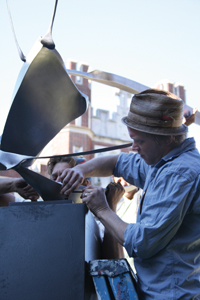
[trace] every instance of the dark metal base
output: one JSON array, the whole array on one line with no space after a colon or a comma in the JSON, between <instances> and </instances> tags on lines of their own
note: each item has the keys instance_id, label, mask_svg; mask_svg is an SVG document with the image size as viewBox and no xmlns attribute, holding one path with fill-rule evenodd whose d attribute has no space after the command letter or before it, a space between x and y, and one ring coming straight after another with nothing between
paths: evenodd
<instances>
[{"instance_id":1,"label":"dark metal base","mask_svg":"<svg viewBox=\"0 0 200 300\"><path fill-rule=\"evenodd\" d=\"M57 299L62 300L90 299L90 291L86 288L88 296L85 298L86 265L85 260L85 216L87 211L85 204L71 204L58 201L52 201L50 202L26 203L0 208L0 298L2 300L45 300L43 299L53 300Z\"/></svg>"}]
</instances>

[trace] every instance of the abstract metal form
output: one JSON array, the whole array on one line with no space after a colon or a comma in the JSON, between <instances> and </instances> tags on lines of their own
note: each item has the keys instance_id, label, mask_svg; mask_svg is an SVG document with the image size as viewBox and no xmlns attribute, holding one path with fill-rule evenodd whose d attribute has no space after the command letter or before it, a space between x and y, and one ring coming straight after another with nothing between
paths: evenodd
<instances>
[{"instance_id":1,"label":"abstract metal form","mask_svg":"<svg viewBox=\"0 0 200 300\"><path fill-rule=\"evenodd\" d=\"M54 10L53 17L49 29L44 37L37 40L27 57L25 57L19 46L13 29L15 39L19 53L21 59L24 63L19 74L14 91L12 104L6 122L1 139L0 162L0 170L14 169L23 177L29 178L28 182L37 181L39 184L38 174L29 170L25 170L23 166L28 166L22 162L27 158L38 155L50 140L66 125L83 114L87 108L87 97L80 92L74 84L67 72L62 59L60 55L55 48L55 45L52 38L52 29L58 0L56 0ZM49 197L49 193L45 193L41 189L39 193L46 201ZM56 190L53 182L47 179L55 190L55 194L53 198L57 197L59 184ZM42 176L43 186L45 186L46 178ZM28 160L30 166L33 160ZM8 10L10 15L9 5Z\"/></svg>"},{"instance_id":2,"label":"abstract metal form","mask_svg":"<svg viewBox=\"0 0 200 300\"><path fill-rule=\"evenodd\" d=\"M1 164L0 169L6 169L13 168L25 158L32 156L38 155L45 146L64 126L84 113L87 108L87 98L76 87L66 71L63 60L55 48L55 45L52 39L51 32L57 4L56 0L53 17L50 28L45 36L37 40L27 57L25 57L20 49L20 57L24 62L18 77L14 91L12 105L9 112L4 129L1 141L0 162Z\"/></svg>"}]
</instances>

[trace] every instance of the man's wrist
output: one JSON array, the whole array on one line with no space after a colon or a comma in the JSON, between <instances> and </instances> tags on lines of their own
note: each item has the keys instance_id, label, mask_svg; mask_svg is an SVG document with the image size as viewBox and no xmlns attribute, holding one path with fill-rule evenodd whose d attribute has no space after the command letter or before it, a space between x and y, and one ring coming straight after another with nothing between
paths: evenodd
<instances>
[{"instance_id":1,"label":"man's wrist","mask_svg":"<svg viewBox=\"0 0 200 300\"><path fill-rule=\"evenodd\" d=\"M17 188L17 184L18 180L17 178L13 178L11 182L10 183L10 191L11 193L16 192Z\"/></svg>"},{"instance_id":2,"label":"man's wrist","mask_svg":"<svg viewBox=\"0 0 200 300\"><path fill-rule=\"evenodd\" d=\"M116 213L117 209L117 205L113 204L109 204L110 209L114 212Z\"/></svg>"},{"instance_id":3,"label":"man's wrist","mask_svg":"<svg viewBox=\"0 0 200 300\"><path fill-rule=\"evenodd\" d=\"M109 206L107 207L102 209L98 211L97 215L96 215L99 220L99 222L100 220L103 224L105 220L106 221L113 212L113 211Z\"/></svg>"}]
</instances>

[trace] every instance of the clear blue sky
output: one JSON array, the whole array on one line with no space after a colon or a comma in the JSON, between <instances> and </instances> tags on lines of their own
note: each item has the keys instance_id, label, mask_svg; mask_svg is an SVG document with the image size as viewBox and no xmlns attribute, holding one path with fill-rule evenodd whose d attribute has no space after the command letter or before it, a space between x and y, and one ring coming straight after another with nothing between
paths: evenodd
<instances>
[{"instance_id":1,"label":"clear blue sky","mask_svg":"<svg viewBox=\"0 0 200 300\"><path fill-rule=\"evenodd\" d=\"M72 59L78 62L83 62L89 64L91 70L97 69L121 75L152 87L157 81L166 78L173 82L178 82L184 85L186 89L187 104L197 107L200 111L199 90L200 68L200 44L199 40L200 24L200 0L192 0L104 0L99 1L89 0L79 0L73 1L59 0L53 31L53 38L57 49L65 61ZM43 36L46 32L51 20L55 0L9 0L10 7L16 34L20 47L26 56L39 36ZM5 0L0 1L0 38L1 42L0 69L0 130L2 131L7 116L14 87L18 74L23 63L19 57L12 33ZM99 84L95 84L92 102L94 106L109 109L113 106L110 93Z\"/></svg>"}]
</instances>

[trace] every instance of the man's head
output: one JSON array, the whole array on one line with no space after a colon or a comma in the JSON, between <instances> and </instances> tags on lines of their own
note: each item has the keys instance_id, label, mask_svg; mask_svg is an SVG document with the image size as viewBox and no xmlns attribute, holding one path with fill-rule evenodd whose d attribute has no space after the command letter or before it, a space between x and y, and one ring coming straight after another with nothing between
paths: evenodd
<instances>
[{"instance_id":1,"label":"man's head","mask_svg":"<svg viewBox=\"0 0 200 300\"><path fill-rule=\"evenodd\" d=\"M50 159L47 164L47 168L48 174L49 174L51 179L55 181L60 182L60 176L65 169L68 168L73 168L76 164L76 160L72 157L57 157L55 158L50 158Z\"/></svg>"},{"instance_id":2,"label":"man's head","mask_svg":"<svg viewBox=\"0 0 200 300\"><path fill-rule=\"evenodd\" d=\"M122 122L129 127L139 131L148 133L156 135L181 135L187 133L187 126L183 124L183 102L180 98L173 94L169 92L161 90L153 89L149 89L133 96L128 116L123 118Z\"/></svg>"},{"instance_id":3,"label":"man's head","mask_svg":"<svg viewBox=\"0 0 200 300\"><path fill-rule=\"evenodd\" d=\"M137 151L146 162L149 165L155 164L164 156L184 140L187 132L187 126L183 124L183 101L175 95L169 92L154 89L150 89L133 96L128 116L123 118L122 122L127 125L130 137L134 140L132 150Z\"/></svg>"},{"instance_id":4,"label":"man's head","mask_svg":"<svg viewBox=\"0 0 200 300\"><path fill-rule=\"evenodd\" d=\"M83 157L55 157L57 158L52 158L48 161L47 165L47 169L48 173L49 174L51 179L57 182L60 182L60 176L64 170L68 168L72 168L79 164L86 162L86 159ZM90 178L85 178L84 182L81 184L88 187L90 180Z\"/></svg>"}]
</instances>

